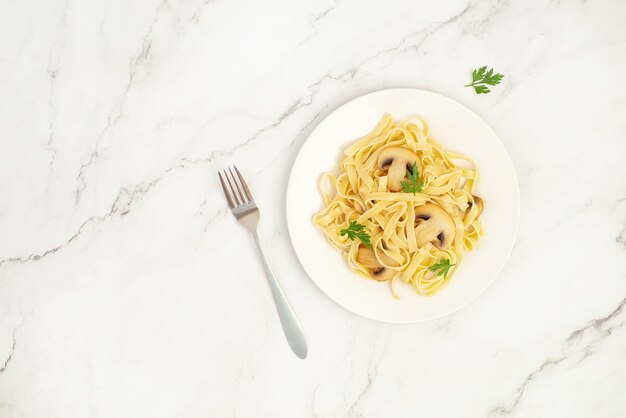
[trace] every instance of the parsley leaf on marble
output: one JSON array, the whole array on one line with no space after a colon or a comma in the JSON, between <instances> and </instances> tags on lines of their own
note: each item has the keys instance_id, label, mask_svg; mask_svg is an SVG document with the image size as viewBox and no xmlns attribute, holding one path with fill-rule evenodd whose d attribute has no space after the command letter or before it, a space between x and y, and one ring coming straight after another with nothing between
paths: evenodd
<instances>
[{"instance_id":1,"label":"parsley leaf on marble","mask_svg":"<svg viewBox=\"0 0 626 418\"><path fill-rule=\"evenodd\" d=\"M467 87L473 87L477 95L478 94L486 94L491 91L486 85L494 86L500 83L504 75L498 73L494 74L493 68L487 70L487 66L483 66L478 69L475 69L472 74L472 82L464 86Z\"/></svg>"},{"instance_id":2,"label":"parsley leaf on marble","mask_svg":"<svg viewBox=\"0 0 626 418\"><path fill-rule=\"evenodd\" d=\"M367 247L372 248L372 245L370 241L371 238L369 234L364 230L365 226L356 222L357 221L351 221L349 227L340 231L340 235L343 236L347 235L352 242L356 237L364 243Z\"/></svg>"}]
</instances>

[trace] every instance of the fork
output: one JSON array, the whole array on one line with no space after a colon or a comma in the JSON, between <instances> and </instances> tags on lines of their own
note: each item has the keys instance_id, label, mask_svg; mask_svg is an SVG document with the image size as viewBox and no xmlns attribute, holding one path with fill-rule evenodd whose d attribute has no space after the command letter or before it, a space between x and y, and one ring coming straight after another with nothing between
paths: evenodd
<instances>
[{"instance_id":1,"label":"fork","mask_svg":"<svg viewBox=\"0 0 626 418\"><path fill-rule=\"evenodd\" d=\"M307 352L307 345L303 330L281 287L270 266L258 234L258 225L260 217L260 212L249 188L243 177L237 168L233 166L236 176L231 168L218 174L222 186L229 206L237 222L252 235L259 249L260 254L263 260L267 279L278 313L283 330L290 347L295 354L302 359L306 358Z\"/></svg>"}]
</instances>

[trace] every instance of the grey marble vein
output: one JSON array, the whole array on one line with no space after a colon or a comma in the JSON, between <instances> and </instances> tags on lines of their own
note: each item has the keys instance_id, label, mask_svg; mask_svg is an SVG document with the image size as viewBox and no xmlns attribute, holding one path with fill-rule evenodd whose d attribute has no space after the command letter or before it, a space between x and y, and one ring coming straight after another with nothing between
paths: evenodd
<instances>
[{"instance_id":1,"label":"grey marble vein","mask_svg":"<svg viewBox=\"0 0 626 418\"><path fill-rule=\"evenodd\" d=\"M202 0L202 5L195 10L190 20L195 22L199 22L199 17L200 15L209 4L215 3L218 1L216 0L204 0L203 2Z\"/></svg>"},{"instance_id":2,"label":"grey marble vein","mask_svg":"<svg viewBox=\"0 0 626 418\"><path fill-rule=\"evenodd\" d=\"M132 189L126 188L121 188L113 202L109 211L105 215L92 216L83 221L75 233L62 243L41 253L34 253L24 256L11 257L0 260L0 266L6 263L24 263L32 261L37 261L48 256L53 254L66 247L79 237L87 226L109 220L118 215L122 217L128 214L132 209L138 200L139 200L163 178L159 176L157 179L142 183Z\"/></svg>"},{"instance_id":3,"label":"grey marble vein","mask_svg":"<svg viewBox=\"0 0 626 418\"><path fill-rule=\"evenodd\" d=\"M361 403L364 399L370 390L375 379L377 375L378 371L376 367L372 371L368 369L367 376L367 383L361 391L357 396L353 403L348 406L348 417L362 417L363 413L357 409L361 406Z\"/></svg>"},{"instance_id":4,"label":"grey marble vein","mask_svg":"<svg viewBox=\"0 0 626 418\"><path fill-rule=\"evenodd\" d=\"M378 344L373 344L371 353L368 357L367 378L367 382L363 388L359 392L353 402L347 404L348 416L351 417L363 417L362 404L368 395L378 375L378 367L391 341L391 336L387 335L384 341L384 343L380 350L376 349ZM353 374L354 372L354 363L353 365Z\"/></svg>"},{"instance_id":5,"label":"grey marble vein","mask_svg":"<svg viewBox=\"0 0 626 418\"><path fill-rule=\"evenodd\" d=\"M85 227L90 224L94 221L95 217L90 217L81 224L78 229L71 237L61 244L55 247L48 249L43 252L38 254L34 253L26 256L11 257L0 260L0 266L1 266L7 263L24 263L32 261L36 261L55 253L63 248L75 240L82 232Z\"/></svg>"},{"instance_id":6,"label":"grey marble vein","mask_svg":"<svg viewBox=\"0 0 626 418\"><path fill-rule=\"evenodd\" d=\"M616 243L621 244L626 247L626 226L625 226L618 235L615 239Z\"/></svg>"},{"instance_id":7,"label":"grey marble vein","mask_svg":"<svg viewBox=\"0 0 626 418\"><path fill-rule=\"evenodd\" d=\"M260 138L264 134L280 125L299 110L312 104L315 93L311 93L306 97L300 97L295 101L281 114L269 124L261 128L256 131L244 141L225 151L217 152L210 156L219 155L231 155L236 151L246 146Z\"/></svg>"},{"instance_id":8,"label":"grey marble vein","mask_svg":"<svg viewBox=\"0 0 626 418\"><path fill-rule=\"evenodd\" d=\"M208 199L206 197L201 203L198 208L194 214L195 215L200 215L203 213L203 209L207 203L208 201Z\"/></svg>"},{"instance_id":9,"label":"grey marble vein","mask_svg":"<svg viewBox=\"0 0 626 418\"><path fill-rule=\"evenodd\" d=\"M470 2L459 12L444 21L434 22L419 30L411 32L403 37L393 46L378 52L370 56L360 63L356 68L358 69L367 63L392 52L397 53L403 53L411 50L418 51L429 38L446 27L458 21L472 9L472 3ZM416 43L409 43L404 47L408 40L415 37L421 37Z\"/></svg>"},{"instance_id":10,"label":"grey marble vein","mask_svg":"<svg viewBox=\"0 0 626 418\"><path fill-rule=\"evenodd\" d=\"M317 394L321 386L321 383L318 383L315 387L312 392L311 403L311 412L314 418L318 418L321 416L320 415L317 411Z\"/></svg>"},{"instance_id":11,"label":"grey marble vein","mask_svg":"<svg viewBox=\"0 0 626 418\"><path fill-rule=\"evenodd\" d=\"M0 373L3 373L6 369L12 358L13 354L15 350L16 344L15 330L14 329L12 336L13 341L12 346L10 352L3 365L0 369Z\"/></svg>"},{"instance_id":12,"label":"grey marble vein","mask_svg":"<svg viewBox=\"0 0 626 418\"><path fill-rule=\"evenodd\" d=\"M337 5L337 1L335 1L332 6L329 7L318 13L311 15L309 19L309 24L311 28L311 32L301 41L295 46L291 53L293 53L299 49L303 46L307 44L320 33L318 27L321 21L323 21L329 13L336 9Z\"/></svg>"},{"instance_id":13,"label":"grey marble vein","mask_svg":"<svg viewBox=\"0 0 626 418\"><path fill-rule=\"evenodd\" d=\"M226 156L231 155L237 151L260 139L263 135L282 124L299 110L312 104L316 92L312 92L306 97L300 97L289 105L289 107L268 124L258 129L251 135L243 141L227 149L212 151L207 157L195 158L183 157L176 164L165 171L170 171L174 166L182 166L186 163L193 164L210 163L218 156ZM320 111L299 131L301 132L308 128L316 119L322 111ZM321 79L307 87L307 91L314 87L319 86ZM291 145L295 139L290 142Z\"/></svg>"},{"instance_id":14,"label":"grey marble vein","mask_svg":"<svg viewBox=\"0 0 626 418\"><path fill-rule=\"evenodd\" d=\"M549 366L554 366L559 364L566 358L564 357L555 360L551 359L545 361L535 370L528 375L527 376L522 384L518 388L512 401L505 405L499 405L491 410L488 415L489 417L496 416L505 416L511 414L516 408L520 402L523 395L528 385Z\"/></svg>"},{"instance_id":15,"label":"grey marble vein","mask_svg":"<svg viewBox=\"0 0 626 418\"><path fill-rule=\"evenodd\" d=\"M608 322L618 316L621 315L624 310L626 303L626 298L624 298L613 311L606 316L597 319L593 319L587 322L583 327L572 332L570 336L566 339L567 343L572 344L578 341L586 332L590 330L601 331L601 327Z\"/></svg>"},{"instance_id":16,"label":"grey marble vein","mask_svg":"<svg viewBox=\"0 0 626 418\"><path fill-rule=\"evenodd\" d=\"M452 318L448 318L450 319L445 320L445 322L435 328L435 332L440 332L445 334L449 334L450 332L450 327L452 320Z\"/></svg>"},{"instance_id":17,"label":"grey marble vein","mask_svg":"<svg viewBox=\"0 0 626 418\"><path fill-rule=\"evenodd\" d=\"M460 21L465 17L472 14L478 4L485 4L477 1L469 1L462 10L443 21L436 21L419 30L411 32L403 37L393 46L377 52L364 60L353 69L355 70L361 67L367 63L387 54L392 53L395 55L410 51L420 52L424 44L434 35L440 32L446 28ZM475 27L484 29L484 26L499 12L507 5L507 2L498 2ZM408 42L415 37L419 38L414 42Z\"/></svg>"},{"instance_id":18,"label":"grey marble vein","mask_svg":"<svg viewBox=\"0 0 626 418\"><path fill-rule=\"evenodd\" d=\"M253 359L256 353L266 344L270 334L270 328L271 324L277 325L278 321L275 315L255 315L252 320L253 320L258 324L260 319L264 317L267 321L261 321L263 328L263 333L260 339L256 340L258 343L250 351L246 358L241 363L241 365L238 370L237 376L234 382L234 397L239 398L240 397L239 393L241 389L242 382L244 374L251 366L250 365L254 363ZM233 416L239 416L239 411L238 409L239 405L235 405L233 408ZM285 339L283 347L289 350L287 343ZM251 372L251 377L254 378L254 372ZM267 293L266 295L271 298Z\"/></svg>"},{"instance_id":19,"label":"grey marble vein","mask_svg":"<svg viewBox=\"0 0 626 418\"><path fill-rule=\"evenodd\" d=\"M578 355L580 358L575 362L574 366L579 364L593 353L592 349L594 345L602 341L613 333L615 329L623 327L624 321L619 322L613 325L608 324L614 319L617 318L623 313L626 302L626 297L617 306L617 307L606 316L588 321L583 327L572 332L564 341L564 347L562 355L556 358L550 358L546 360L538 367L527 375L523 382L516 390L512 399L491 409L488 414L489 417L504 416L509 415L515 411L529 385L550 368L557 365ZM580 344L591 331L595 331L595 336L588 342Z\"/></svg>"},{"instance_id":20,"label":"grey marble vein","mask_svg":"<svg viewBox=\"0 0 626 418\"><path fill-rule=\"evenodd\" d=\"M319 23L322 20L331 12L336 9L337 5L337 1L335 1L332 5L321 12L311 17L310 20L311 25L315 25Z\"/></svg>"},{"instance_id":21,"label":"grey marble vein","mask_svg":"<svg viewBox=\"0 0 626 418\"><path fill-rule=\"evenodd\" d=\"M56 119L58 114L58 110L54 100L56 89L57 76L60 70L60 60L65 47L65 36L67 28L67 12L68 2L66 1L63 7L63 10L59 25L59 29L56 34L54 41L49 54L47 72L49 79L49 94L48 98L49 118L49 129L48 139L45 148L51 153L49 165L51 172L53 169L58 151L54 144L56 135L55 131Z\"/></svg>"},{"instance_id":22,"label":"grey marble vein","mask_svg":"<svg viewBox=\"0 0 626 418\"><path fill-rule=\"evenodd\" d=\"M147 62L152 44L152 36L154 28L162 16L161 10L167 5L168 0L163 0L155 10L153 19L148 28L141 41L141 47L138 53L131 59L128 71L128 77L126 85L120 95L116 98L112 107L108 114L105 126L101 131L95 143L94 150L91 154L86 162L81 164L76 178L77 185L75 193L75 205L79 203L82 193L87 186L86 179L86 170L99 160L101 149L101 144L105 136L112 131L120 119L124 104L135 79L137 70L143 63Z\"/></svg>"},{"instance_id":23,"label":"grey marble vein","mask_svg":"<svg viewBox=\"0 0 626 418\"><path fill-rule=\"evenodd\" d=\"M212 214L208 216L205 222L203 229L206 232L211 225L218 219L227 214L228 210L229 209L223 208L216 211Z\"/></svg>"},{"instance_id":24,"label":"grey marble vein","mask_svg":"<svg viewBox=\"0 0 626 418\"><path fill-rule=\"evenodd\" d=\"M459 12L444 21L434 22L416 31L413 31L404 36L392 46L378 51L361 60L358 64L345 70L335 77L329 72L322 77L316 82L310 85L309 88L320 86L326 80L343 80L347 78L354 78L359 70L369 63L383 56L393 53L402 53L411 50L419 51L423 44L433 35L449 25L458 21L472 9L472 3L470 2ZM415 43L409 43L403 47L408 41L415 37L422 37Z\"/></svg>"}]
</instances>

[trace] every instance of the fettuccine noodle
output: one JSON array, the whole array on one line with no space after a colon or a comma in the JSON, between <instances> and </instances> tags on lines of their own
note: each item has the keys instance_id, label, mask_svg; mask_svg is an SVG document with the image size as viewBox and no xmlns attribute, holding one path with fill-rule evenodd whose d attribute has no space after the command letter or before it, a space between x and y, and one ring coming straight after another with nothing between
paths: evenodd
<instances>
[{"instance_id":1,"label":"fettuccine noodle","mask_svg":"<svg viewBox=\"0 0 626 418\"><path fill-rule=\"evenodd\" d=\"M318 184L324 201L324 209L313 217L314 223L321 228L328 241L344 255L350 268L363 277L390 282L393 295L397 280L412 285L419 295L435 295L453 277L461 262L465 251L474 249L483 233L479 219L484 203L475 193L479 180L479 172L476 163L467 156L446 150L429 135L428 123L416 115L396 122L391 115L386 114L371 132L347 148L339 165L339 174L323 173ZM359 239L351 239L340 232L348 228L353 221L364 226L363 230L371 236L371 250ZM416 164L423 187L414 193L405 190L413 163ZM446 259L451 266L446 275L428 268ZM404 183L399 191L399 179ZM327 193L328 185L332 190Z\"/></svg>"}]
</instances>

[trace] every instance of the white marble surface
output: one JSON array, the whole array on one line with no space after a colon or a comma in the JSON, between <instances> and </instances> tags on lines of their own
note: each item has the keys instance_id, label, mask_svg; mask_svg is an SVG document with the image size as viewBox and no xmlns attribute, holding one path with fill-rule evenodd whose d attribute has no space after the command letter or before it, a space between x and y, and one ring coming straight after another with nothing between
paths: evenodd
<instances>
[{"instance_id":1,"label":"white marble surface","mask_svg":"<svg viewBox=\"0 0 626 418\"><path fill-rule=\"evenodd\" d=\"M76 1L0 2L0 418L109 417L617 417L626 414L626 67L626 3L619 1L532 1L368 2L343 0L314 2L254 1ZM408 86L430 89L453 97L481 114L503 139L518 172L523 200L519 238L507 266L491 288L473 303L447 318L419 325L393 326L358 318L335 305L314 286L297 263L287 235L284 210L286 179L294 158L311 127L336 106L360 94L383 88ZM305 328L309 342L309 356L304 362L292 355L284 339L252 242L227 213L215 171L235 161L247 174L265 214L262 233L277 272ZM490 95L478 96L464 86L473 67L489 64L507 76Z\"/></svg>"}]
</instances>

